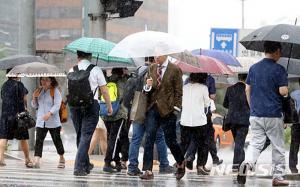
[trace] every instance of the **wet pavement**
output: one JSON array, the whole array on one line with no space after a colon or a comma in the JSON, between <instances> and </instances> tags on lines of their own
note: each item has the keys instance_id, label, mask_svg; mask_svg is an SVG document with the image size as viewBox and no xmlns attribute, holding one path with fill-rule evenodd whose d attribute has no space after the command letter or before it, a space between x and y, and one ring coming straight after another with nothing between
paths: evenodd
<instances>
[{"instance_id":1,"label":"wet pavement","mask_svg":"<svg viewBox=\"0 0 300 187\"><path fill-rule=\"evenodd\" d=\"M116 187L123 186L121 187L137 186L146 187L154 186L161 187L166 186L174 187L176 186L181 187L190 186L188 187L199 186L207 186L216 187L225 186L223 187L239 186L236 182L234 176L200 176L193 172L187 172L186 176L181 181L177 182L173 174L157 174L156 171L154 180L146 181L141 180L137 177L132 177L123 172L116 174L108 174L101 171L101 168L97 167L86 177L77 177L73 176L73 171L72 167L67 165L66 169L58 169L53 162L43 162L43 163L40 169L30 169L25 167L22 160L17 160L7 159L7 167L0 167L0 182L1 186L65 186L63 187L70 186L80 187L89 186L99 186L107 187L112 186ZM251 177L249 177L245 186L271 186L271 179L266 179ZM300 186L300 181L291 181L290 186Z\"/></svg>"},{"instance_id":2,"label":"wet pavement","mask_svg":"<svg viewBox=\"0 0 300 187\"><path fill-rule=\"evenodd\" d=\"M224 160L223 164L217 167L212 168L211 176L200 176L196 174L196 170L188 171L186 175L181 181L177 182L173 174L158 174L158 165L154 165L154 172L155 176L154 180L148 181L141 180L137 177L128 176L125 171L115 174L107 174L102 171L104 157L101 155L92 155L91 160L95 166L94 170L86 177L75 177L73 174L73 167L76 151L74 128L70 125L65 125L62 133L62 137L65 148L66 169L57 169L58 159L58 155L50 137L46 138L44 145L44 149L42 161L40 169L30 169L25 167L22 152L18 151L12 151L8 152L10 156L6 160L7 166L3 167L0 167L0 186L12 186L17 187L22 186L73 186L77 187L93 186L114 187L123 186L121 187L138 186L145 187L156 186L160 187L165 186L171 187L200 186L224 187L239 186L236 182L236 176L231 174L231 165L233 156L233 152L231 148L221 149L218 153L219 157ZM271 186L272 181L271 172L271 149L269 148L263 152L258 161L258 165L263 166L263 169L267 170L267 173L260 173L257 170L258 176L254 177L248 177L246 186L256 186L260 187ZM292 176L288 175L287 179L291 179L290 186L300 186L300 175ZM170 165L176 162L170 153L169 156ZM139 158L142 162L143 150L141 147ZM207 166L210 167L212 162L210 155ZM286 153L286 159L288 159L288 150ZM34 155L32 151L30 155Z\"/></svg>"}]
</instances>

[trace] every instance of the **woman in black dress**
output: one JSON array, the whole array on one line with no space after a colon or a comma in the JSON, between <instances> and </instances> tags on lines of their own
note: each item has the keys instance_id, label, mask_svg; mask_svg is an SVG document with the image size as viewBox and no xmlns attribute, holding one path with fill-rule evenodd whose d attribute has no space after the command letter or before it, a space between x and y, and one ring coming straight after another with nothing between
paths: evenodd
<instances>
[{"instance_id":1,"label":"woman in black dress","mask_svg":"<svg viewBox=\"0 0 300 187\"><path fill-rule=\"evenodd\" d=\"M2 113L0 123L0 167L6 165L4 161L4 153L8 140L16 139L20 141L21 148L24 153L25 159L25 163L26 167L34 167L29 156L29 147L28 143L29 135L28 130L24 129L18 129L15 118L16 114L26 110L28 90L25 87L22 82L19 81L19 78L9 78L3 85L1 90L2 106Z\"/></svg>"}]
</instances>

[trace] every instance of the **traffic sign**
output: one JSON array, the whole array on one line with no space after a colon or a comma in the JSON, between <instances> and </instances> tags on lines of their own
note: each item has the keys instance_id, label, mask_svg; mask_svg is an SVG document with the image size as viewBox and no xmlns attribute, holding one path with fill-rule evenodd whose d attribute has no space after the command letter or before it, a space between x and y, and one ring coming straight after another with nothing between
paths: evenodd
<instances>
[{"instance_id":1,"label":"traffic sign","mask_svg":"<svg viewBox=\"0 0 300 187\"><path fill-rule=\"evenodd\" d=\"M237 56L237 52L238 36L238 29L217 28L211 28L210 43L210 49L218 50L223 51L229 53L234 56Z\"/></svg>"}]
</instances>

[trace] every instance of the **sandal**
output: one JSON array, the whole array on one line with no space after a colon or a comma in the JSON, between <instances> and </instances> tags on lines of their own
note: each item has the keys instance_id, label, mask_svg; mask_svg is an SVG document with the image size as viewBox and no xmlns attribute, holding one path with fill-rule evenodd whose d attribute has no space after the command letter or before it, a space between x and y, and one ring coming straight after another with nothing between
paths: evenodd
<instances>
[{"instance_id":1,"label":"sandal","mask_svg":"<svg viewBox=\"0 0 300 187\"><path fill-rule=\"evenodd\" d=\"M60 161L57 167L57 168L61 168L61 169L65 168L65 161Z\"/></svg>"},{"instance_id":2,"label":"sandal","mask_svg":"<svg viewBox=\"0 0 300 187\"><path fill-rule=\"evenodd\" d=\"M3 162L0 162L0 167L3 167L7 165Z\"/></svg>"},{"instance_id":3,"label":"sandal","mask_svg":"<svg viewBox=\"0 0 300 187\"><path fill-rule=\"evenodd\" d=\"M25 161L25 166L28 168L33 168L34 166L32 162L33 161L28 160L30 161Z\"/></svg>"}]
</instances>

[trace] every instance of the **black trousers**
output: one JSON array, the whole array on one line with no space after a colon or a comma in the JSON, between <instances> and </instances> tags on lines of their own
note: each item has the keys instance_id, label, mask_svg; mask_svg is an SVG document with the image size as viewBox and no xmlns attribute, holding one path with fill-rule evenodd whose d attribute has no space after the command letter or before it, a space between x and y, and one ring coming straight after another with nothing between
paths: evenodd
<instances>
[{"instance_id":1,"label":"black trousers","mask_svg":"<svg viewBox=\"0 0 300 187\"><path fill-rule=\"evenodd\" d=\"M245 126L233 124L231 124L231 130L234 140L235 145L234 146L234 151L233 164L232 169L239 169L239 167L244 160L245 158L245 153L244 148L246 137L247 136L249 127L245 125Z\"/></svg>"},{"instance_id":2,"label":"black trousers","mask_svg":"<svg viewBox=\"0 0 300 187\"><path fill-rule=\"evenodd\" d=\"M63 155L64 153L64 149L61 138L60 134L61 128L62 127L52 128L41 128L37 127L36 129L37 133L36 134L35 151L34 156L37 156L42 157L43 145L44 141L48 131L49 131L52 138L54 144L57 150L57 152L59 155Z\"/></svg>"},{"instance_id":3,"label":"black trousers","mask_svg":"<svg viewBox=\"0 0 300 187\"><path fill-rule=\"evenodd\" d=\"M125 126L126 120L122 119L118 119L120 120L112 121L105 121L105 125L107 130L107 150L104 161L105 161L105 163L109 164L113 161L118 162L120 162L120 158L119 155L121 151L121 147L118 142L120 139L121 135L122 127Z\"/></svg>"},{"instance_id":4,"label":"black trousers","mask_svg":"<svg viewBox=\"0 0 300 187\"><path fill-rule=\"evenodd\" d=\"M289 168L292 169L296 169L296 167L298 163L298 155L300 140L300 124L293 124L291 128L291 142L289 156Z\"/></svg>"},{"instance_id":5,"label":"black trousers","mask_svg":"<svg viewBox=\"0 0 300 187\"><path fill-rule=\"evenodd\" d=\"M120 136L118 141L117 144L116 150L117 153L121 153L122 157L121 160L119 154L116 154L115 156L115 160L119 161L120 160L124 161L124 162L128 161L129 142L128 134L129 130L129 128L128 124L123 124L121 128Z\"/></svg>"},{"instance_id":6,"label":"black trousers","mask_svg":"<svg viewBox=\"0 0 300 187\"><path fill-rule=\"evenodd\" d=\"M198 154L203 155L204 155L208 152L207 149L208 148L206 139L207 133L207 125L203 125L205 126L190 127L184 126L180 126L181 128L181 146L182 152L184 155L187 151L190 145L191 141L194 141L195 146L198 147ZM207 158L198 156L197 163L198 166L204 166L206 163Z\"/></svg>"}]
</instances>

